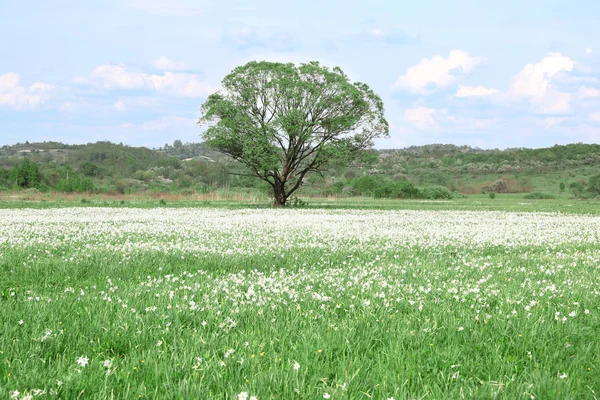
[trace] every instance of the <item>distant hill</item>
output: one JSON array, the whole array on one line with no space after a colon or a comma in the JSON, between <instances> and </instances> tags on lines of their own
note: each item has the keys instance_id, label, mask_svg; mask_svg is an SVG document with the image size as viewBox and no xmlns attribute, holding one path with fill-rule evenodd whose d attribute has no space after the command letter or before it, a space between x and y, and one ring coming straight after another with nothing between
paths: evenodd
<instances>
[{"instance_id":1,"label":"distant hill","mask_svg":"<svg viewBox=\"0 0 600 400\"><path fill-rule=\"evenodd\" d=\"M511 192L556 191L560 182L585 185L590 177L600 173L600 145L578 143L537 149L515 148L502 150L494 149L489 150L449 144L434 144L396 149L371 150L371 155L348 167L333 169L323 177L313 175L304 185L303 192L315 194L370 195L373 188L386 182L408 181L420 186L439 186L464 193L480 193L484 191ZM20 143L0 147L0 189L11 189L20 182L15 176L14 166L20 166L25 158L39 167L39 185L41 190L53 189L63 179L62 187L73 188L63 182L74 177L91 180L95 191L116 192L161 191L208 191L217 188L262 188L262 182L250 177L227 174L226 170L244 171L221 153L210 149L203 143L186 143L176 140L157 149L102 142L79 145L69 145L58 142ZM366 185L355 184L362 175L362 182L373 181Z\"/></svg>"}]
</instances>

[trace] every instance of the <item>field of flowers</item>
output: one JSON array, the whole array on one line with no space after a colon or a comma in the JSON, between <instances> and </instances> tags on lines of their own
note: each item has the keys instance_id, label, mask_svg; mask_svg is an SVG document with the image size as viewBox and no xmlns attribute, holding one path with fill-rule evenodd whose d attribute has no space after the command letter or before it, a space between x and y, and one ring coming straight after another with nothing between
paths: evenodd
<instances>
[{"instance_id":1,"label":"field of flowers","mask_svg":"<svg viewBox=\"0 0 600 400\"><path fill-rule=\"evenodd\" d=\"M0 209L0 398L231 399L399 399L504 398L508 399L595 398L600 392L600 216L489 211L390 211L155 208L84 208Z\"/></svg>"}]
</instances>

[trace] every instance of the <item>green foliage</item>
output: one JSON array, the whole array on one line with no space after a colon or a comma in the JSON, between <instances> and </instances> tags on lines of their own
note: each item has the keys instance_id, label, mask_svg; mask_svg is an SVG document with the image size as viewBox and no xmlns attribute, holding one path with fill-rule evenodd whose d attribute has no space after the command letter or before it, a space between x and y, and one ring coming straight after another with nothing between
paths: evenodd
<instances>
[{"instance_id":1,"label":"green foliage","mask_svg":"<svg viewBox=\"0 0 600 400\"><path fill-rule=\"evenodd\" d=\"M373 196L376 190L385 184L385 181L383 177L376 175L364 175L353 179L347 184L352 188L352 192L354 195Z\"/></svg>"},{"instance_id":2,"label":"green foliage","mask_svg":"<svg viewBox=\"0 0 600 400\"><path fill-rule=\"evenodd\" d=\"M423 193L412 183L407 181L403 181L395 182L389 181L380 186L373 191L373 196L376 198L383 198L406 199L423 198Z\"/></svg>"},{"instance_id":3,"label":"green foliage","mask_svg":"<svg viewBox=\"0 0 600 400\"><path fill-rule=\"evenodd\" d=\"M383 102L367 85L360 83L351 83L346 75L337 67L330 69L315 62L299 65L264 62L251 62L233 70L222 82L223 90L209 96L202 108L202 116L198 122L209 126L201 136L209 146L222 152L244 165L250 174L269 183L273 189L275 206L283 206L291 195L299 188L307 174L322 171L333 165L345 165L362 151L372 146L375 138L389 135L388 124L384 117Z\"/></svg>"},{"instance_id":4,"label":"green foliage","mask_svg":"<svg viewBox=\"0 0 600 400\"><path fill-rule=\"evenodd\" d=\"M24 158L21 164L15 163L9 175L8 179L15 187L22 188L38 188L41 182L41 177L39 172L39 168L38 164L34 162L30 162L28 158Z\"/></svg>"},{"instance_id":5,"label":"green foliage","mask_svg":"<svg viewBox=\"0 0 600 400\"><path fill-rule=\"evenodd\" d=\"M587 188L589 192L590 192L592 196L596 196L600 195L600 174L598 175L593 176L589 179Z\"/></svg>"},{"instance_id":6,"label":"green foliage","mask_svg":"<svg viewBox=\"0 0 600 400\"><path fill-rule=\"evenodd\" d=\"M588 193L586 190L586 185L582 182L572 182L569 187L570 190L573 195L578 198L584 198L586 197Z\"/></svg>"},{"instance_id":7,"label":"green foliage","mask_svg":"<svg viewBox=\"0 0 600 400\"><path fill-rule=\"evenodd\" d=\"M490 192L489 195L490 199L495 199L496 195L494 192Z\"/></svg>"},{"instance_id":8,"label":"green foliage","mask_svg":"<svg viewBox=\"0 0 600 400\"><path fill-rule=\"evenodd\" d=\"M453 194L450 190L443 186L428 186L430 187L425 187L422 191L421 197L425 199L438 200L446 199L450 199L454 198Z\"/></svg>"},{"instance_id":9,"label":"green foliage","mask_svg":"<svg viewBox=\"0 0 600 400\"><path fill-rule=\"evenodd\" d=\"M565 189L565 183L561 181L559 185L559 189L562 193Z\"/></svg>"},{"instance_id":10,"label":"green foliage","mask_svg":"<svg viewBox=\"0 0 600 400\"><path fill-rule=\"evenodd\" d=\"M528 194L527 194L522 198L529 199L556 199L556 196L555 196L551 194L539 192L533 192Z\"/></svg>"}]
</instances>

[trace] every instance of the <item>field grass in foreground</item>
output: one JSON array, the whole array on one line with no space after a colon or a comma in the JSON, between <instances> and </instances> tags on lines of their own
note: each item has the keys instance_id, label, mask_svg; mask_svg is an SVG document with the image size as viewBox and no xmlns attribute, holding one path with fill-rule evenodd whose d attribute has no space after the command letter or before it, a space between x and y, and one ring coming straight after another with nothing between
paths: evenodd
<instances>
[{"instance_id":1,"label":"field grass in foreground","mask_svg":"<svg viewBox=\"0 0 600 400\"><path fill-rule=\"evenodd\" d=\"M504 398L509 399L594 398L600 390L600 278L600 217L573 214L443 211L367 211L339 210L55 208L51 209L0 210L0 398L142 398L313 399Z\"/></svg>"}]
</instances>

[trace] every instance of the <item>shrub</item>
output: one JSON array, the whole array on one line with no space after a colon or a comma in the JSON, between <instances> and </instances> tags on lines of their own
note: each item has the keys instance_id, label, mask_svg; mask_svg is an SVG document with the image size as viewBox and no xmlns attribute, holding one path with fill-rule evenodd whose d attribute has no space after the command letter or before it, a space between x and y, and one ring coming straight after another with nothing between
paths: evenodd
<instances>
[{"instance_id":1,"label":"shrub","mask_svg":"<svg viewBox=\"0 0 600 400\"><path fill-rule=\"evenodd\" d=\"M494 192L490 192L489 195L490 199L495 199L496 195Z\"/></svg>"},{"instance_id":2,"label":"shrub","mask_svg":"<svg viewBox=\"0 0 600 400\"><path fill-rule=\"evenodd\" d=\"M443 186L431 186L423 189L422 192L423 198L428 199L436 200L443 199L452 199L453 195L450 190Z\"/></svg>"},{"instance_id":3,"label":"shrub","mask_svg":"<svg viewBox=\"0 0 600 400\"><path fill-rule=\"evenodd\" d=\"M550 194L538 192L533 192L524 196L525 199L556 199L556 196Z\"/></svg>"}]
</instances>

